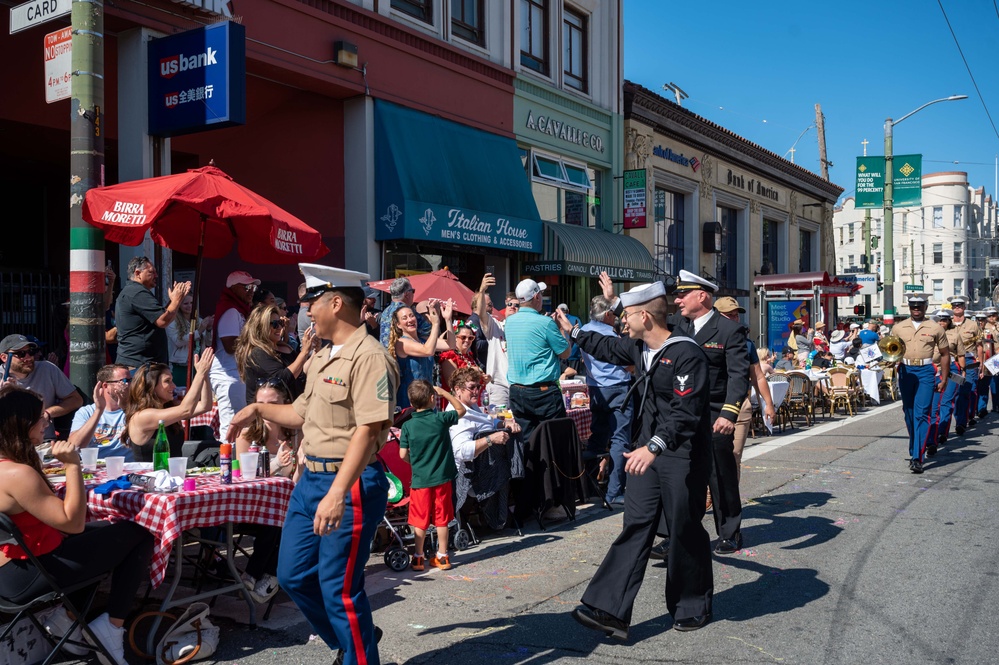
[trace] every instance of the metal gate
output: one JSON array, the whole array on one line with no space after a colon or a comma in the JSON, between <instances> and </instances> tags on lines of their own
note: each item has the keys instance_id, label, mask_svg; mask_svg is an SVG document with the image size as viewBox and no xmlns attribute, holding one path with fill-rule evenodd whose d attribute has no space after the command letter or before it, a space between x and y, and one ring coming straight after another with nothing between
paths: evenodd
<instances>
[{"instance_id":1,"label":"metal gate","mask_svg":"<svg viewBox=\"0 0 999 665\"><path fill-rule=\"evenodd\" d=\"M0 272L0 337L15 333L34 336L54 347L60 340L63 330L58 328L67 322L68 312L63 313L59 310L69 297L69 285L67 276L33 272Z\"/></svg>"}]
</instances>

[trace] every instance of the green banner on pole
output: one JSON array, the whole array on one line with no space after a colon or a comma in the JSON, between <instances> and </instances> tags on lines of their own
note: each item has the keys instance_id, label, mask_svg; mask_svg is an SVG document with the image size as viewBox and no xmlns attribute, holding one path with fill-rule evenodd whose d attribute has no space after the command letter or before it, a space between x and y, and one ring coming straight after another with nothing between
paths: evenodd
<instances>
[{"instance_id":1,"label":"green banner on pole","mask_svg":"<svg viewBox=\"0 0 999 665\"><path fill-rule=\"evenodd\" d=\"M883 207L885 158L877 156L857 157L855 209L874 209Z\"/></svg>"},{"instance_id":2,"label":"green banner on pole","mask_svg":"<svg viewBox=\"0 0 999 665\"><path fill-rule=\"evenodd\" d=\"M893 207L899 208L904 207L921 207L921 196L922 186L921 181L922 167L921 163L922 155L895 155L893 159L893 176L892 180L893 188Z\"/></svg>"}]
</instances>

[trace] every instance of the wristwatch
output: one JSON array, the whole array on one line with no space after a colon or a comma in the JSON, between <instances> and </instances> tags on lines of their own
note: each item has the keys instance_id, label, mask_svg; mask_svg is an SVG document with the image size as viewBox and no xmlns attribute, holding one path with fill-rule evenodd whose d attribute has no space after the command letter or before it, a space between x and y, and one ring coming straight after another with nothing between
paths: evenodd
<instances>
[{"instance_id":1,"label":"wristwatch","mask_svg":"<svg viewBox=\"0 0 999 665\"><path fill-rule=\"evenodd\" d=\"M653 454L658 457L660 454L666 450L666 444L657 436L652 438L647 445L647 449Z\"/></svg>"}]
</instances>

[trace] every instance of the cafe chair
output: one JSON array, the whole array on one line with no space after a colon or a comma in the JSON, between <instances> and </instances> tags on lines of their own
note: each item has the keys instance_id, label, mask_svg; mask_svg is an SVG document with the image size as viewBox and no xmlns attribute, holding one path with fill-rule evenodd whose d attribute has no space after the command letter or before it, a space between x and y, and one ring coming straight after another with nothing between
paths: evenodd
<instances>
[{"instance_id":1,"label":"cafe chair","mask_svg":"<svg viewBox=\"0 0 999 665\"><path fill-rule=\"evenodd\" d=\"M0 643L4 642L22 619L28 619L38 633L51 645L52 649L41 665L48 665L56 659L64 646L70 644L99 654L110 663L115 660L90 629L85 620L96 596L100 582L110 573L103 573L97 576L79 580L70 585L61 586L44 567L25 542L20 531L6 513L0 513L0 545L13 545L22 549L27 555L30 563L49 586L50 590L26 602L17 603L0 596L0 613L15 615L0 636ZM60 600L68 613L77 618L58 642L46 631L36 615ZM85 605L77 609L69 599L67 594L90 587ZM79 626L92 644L69 639Z\"/></svg>"},{"instance_id":2,"label":"cafe chair","mask_svg":"<svg viewBox=\"0 0 999 665\"><path fill-rule=\"evenodd\" d=\"M854 415L854 404L857 398L855 387L852 380L850 370L842 367L832 367L828 371L830 386L829 396L833 412L842 407L845 414Z\"/></svg>"},{"instance_id":3,"label":"cafe chair","mask_svg":"<svg viewBox=\"0 0 999 665\"><path fill-rule=\"evenodd\" d=\"M811 426L814 415L814 399L812 383L807 373L800 371L791 371L786 374L789 385L788 392L784 402L788 407L788 412L792 417L790 421L793 427L793 415L798 414L804 416L807 426Z\"/></svg>"},{"instance_id":4,"label":"cafe chair","mask_svg":"<svg viewBox=\"0 0 999 665\"><path fill-rule=\"evenodd\" d=\"M898 397L898 388L896 368L895 364L882 364L883 375L878 388L882 401L895 401Z\"/></svg>"}]
</instances>

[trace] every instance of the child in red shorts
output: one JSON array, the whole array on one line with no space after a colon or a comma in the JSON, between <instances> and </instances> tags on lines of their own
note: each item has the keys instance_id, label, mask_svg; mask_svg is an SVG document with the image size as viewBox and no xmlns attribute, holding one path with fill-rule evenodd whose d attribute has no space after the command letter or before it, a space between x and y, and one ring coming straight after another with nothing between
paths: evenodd
<instances>
[{"instance_id":1,"label":"child in red shorts","mask_svg":"<svg viewBox=\"0 0 999 665\"><path fill-rule=\"evenodd\" d=\"M423 380L415 380L407 388L407 395L415 411L409 420L402 425L400 441L400 457L412 464L412 478L408 521L415 531L415 554L411 567L418 571L424 570L424 540L431 521L435 524L438 536L438 551L431 559L431 564L444 571L451 568L447 553L448 525L454 518L454 506L452 496L452 481L456 478L457 469L452 450L449 430L466 412L464 405L449 393ZM446 399L453 406L454 411L438 412L433 410L435 393Z\"/></svg>"}]
</instances>

